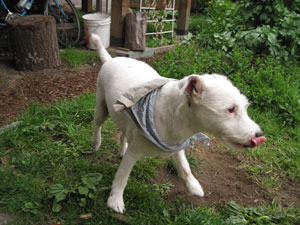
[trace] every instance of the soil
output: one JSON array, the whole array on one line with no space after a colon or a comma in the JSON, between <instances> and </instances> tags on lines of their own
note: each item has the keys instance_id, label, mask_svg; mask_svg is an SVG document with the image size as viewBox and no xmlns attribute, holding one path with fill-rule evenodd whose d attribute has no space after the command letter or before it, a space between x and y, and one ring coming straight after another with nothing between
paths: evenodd
<instances>
[{"instance_id":1,"label":"soil","mask_svg":"<svg viewBox=\"0 0 300 225\"><path fill-rule=\"evenodd\" d=\"M200 182L206 195L202 198L189 195L186 190L183 181L173 172L164 167L159 168L157 177L152 181L159 184L170 182L175 186L167 194L167 199L173 199L177 197L184 197L187 203L191 203L197 205L222 205L233 200L245 206L251 206L271 203L274 198L281 202L285 206L292 204L297 207L300 207L300 183L294 183L285 178L282 178L282 186L276 191L271 191L262 187L248 174L246 170L240 168L242 159L223 150L223 143L213 138L210 147L201 146L196 144L192 156L200 161L198 168L192 167L193 173ZM18 117L20 114L20 110L25 110L29 102L38 102L44 104L50 104L62 98L72 98L83 93L91 92L95 92L97 75L100 68L100 64L92 65L84 65L79 67L73 68L63 65L58 68L32 72L19 72L14 69L11 61L0 61L0 127L9 123L11 119ZM142 59L151 65L153 58Z\"/></svg>"},{"instance_id":2,"label":"soil","mask_svg":"<svg viewBox=\"0 0 300 225\"><path fill-rule=\"evenodd\" d=\"M173 173L162 167L159 171L160 176L155 181L159 183L165 183L170 182L177 188L173 188L168 194L168 198L172 199L174 196L182 195L187 202L191 202L196 205L206 206L209 205L224 205L230 201L234 201L245 206L252 206L266 204L272 202L273 197L269 195L268 191L261 187L251 179L245 170L239 168L241 161L233 155L231 155L227 152L221 150L223 145L217 139L212 139L209 147L199 145L196 144L192 154L193 158L200 159L199 166L191 168L194 175L200 183L204 191L205 195L204 197L196 197L188 194L183 181L173 172Z\"/></svg>"},{"instance_id":3,"label":"soil","mask_svg":"<svg viewBox=\"0 0 300 225\"><path fill-rule=\"evenodd\" d=\"M101 68L99 64L93 65L85 65L75 68L71 68L65 65L55 69L50 69L38 71L22 72L15 71L11 62L0 63L0 126L8 123L8 119L17 117L22 110L26 109L26 104L31 102L48 103L52 103L63 98L72 98L83 93L94 92L96 88L97 71Z\"/></svg>"}]
</instances>

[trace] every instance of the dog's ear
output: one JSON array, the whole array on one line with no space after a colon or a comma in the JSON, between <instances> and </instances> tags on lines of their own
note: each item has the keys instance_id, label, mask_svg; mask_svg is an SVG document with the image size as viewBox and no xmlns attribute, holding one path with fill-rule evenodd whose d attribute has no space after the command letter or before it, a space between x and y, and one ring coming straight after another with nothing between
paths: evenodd
<instances>
[{"instance_id":1,"label":"dog's ear","mask_svg":"<svg viewBox=\"0 0 300 225\"><path fill-rule=\"evenodd\" d=\"M185 78L180 82L179 87L181 89L182 93L188 96L188 97L196 100L197 99L201 99L204 86L203 82L200 77L199 75L192 75Z\"/></svg>"}]
</instances>

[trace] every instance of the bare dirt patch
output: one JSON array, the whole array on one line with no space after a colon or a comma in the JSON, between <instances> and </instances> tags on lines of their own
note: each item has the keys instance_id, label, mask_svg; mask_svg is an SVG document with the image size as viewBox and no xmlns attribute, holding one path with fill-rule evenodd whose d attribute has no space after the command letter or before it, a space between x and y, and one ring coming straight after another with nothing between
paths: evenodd
<instances>
[{"instance_id":1,"label":"bare dirt patch","mask_svg":"<svg viewBox=\"0 0 300 225\"><path fill-rule=\"evenodd\" d=\"M210 147L201 146L200 144L196 145L195 146L192 157L200 160L198 168L192 167L192 171L194 175L199 181L205 193L203 198L190 195L186 190L184 182L173 172L164 167L159 168L158 177L154 179L154 183L163 184L170 182L174 185L171 191L167 192L167 199L174 199L180 196L184 198L187 204L200 205L200 206L219 205L223 205L231 201L234 201L244 206L248 206L269 205L274 199L281 203L284 206L292 205L296 207L300 207L300 197L299 193L300 187L300 183L282 180L282 186L276 191L271 191L263 187L251 177L245 169L239 168L242 162L238 157L223 150L224 144L218 140L212 139Z\"/></svg>"},{"instance_id":2,"label":"bare dirt patch","mask_svg":"<svg viewBox=\"0 0 300 225\"><path fill-rule=\"evenodd\" d=\"M250 177L246 170L240 168L241 160L236 156L223 151L223 144L213 138L210 147L205 147L201 145L195 145L193 156L201 161L197 168L192 168L195 177L200 181L205 193L205 197L201 198L189 195L186 191L183 181L175 174L164 167L160 168L154 182L162 184L170 181L174 186L170 192L168 192L167 199L174 199L177 197L184 197L188 203L192 203L196 205L221 205L233 200L245 206L260 205L266 203L270 203L275 197L284 205L295 204L293 205L300 208L300 184L289 181L284 181L280 189L275 193L270 194L266 189L262 187ZM96 87L96 80L100 65L85 65L75 68L71 68L65 65L55 69L38 71L39 72L19 72L14 70L10 61L0 62L0 127L8 123L10 118L15 118L20 114L20 110L26 109L26 104L34 101L39 103L46 104L53 103L59 99L66 98L72 98L83 93L94 92ZM151 65L154 58L149 58L144 61Z\"/></svg>"},{"instance_id":3,"label":"bare dirt patch","mask_svg":"<svg viewBox=\"0 0 300 225\"><path fill-rule=\"evenodd\" d=\"M217 140L213 139L210 147L195 145L195 148L193 152L193 158L200 159L198 168L192 167L192 171L194 175L199 181L205 193L204 198L189 195L185 188L184 182L175 174L170 172L165 168L160 168L159 172L160 174L159 178L157 178L157 182L162 183L171 182L174 186L172 190L168 195L168 198L172 198L179 195L183 195L187 202L191 202L196 205L222 205L227 203L230 201L234 201L245 206L254 206L272 202L272 199L266 191L258 185L249 177L244 169L239 169L240 161L239 159L221 150L223 144Z\"/></svg>"},{"instance_id":4,"label":"bare dirt patch","mask_svg":"<svg viewBox=\"0 0 300 225\"><path fill-rule=\"evenodd\" d=\"M0 63L0 126L6 123L9 118L15 118L20 114L20 110L24 110L26 107L26 103L34 102L45 103L53 103L59 99L68 98L72 98L83 93L94 92L96 88L96 80L100 65L85 65L75 68L71 68L65 65L55 69L51 69L32 72L20 72L13 69L11 62Z\"/></svg>"}]
</instances>

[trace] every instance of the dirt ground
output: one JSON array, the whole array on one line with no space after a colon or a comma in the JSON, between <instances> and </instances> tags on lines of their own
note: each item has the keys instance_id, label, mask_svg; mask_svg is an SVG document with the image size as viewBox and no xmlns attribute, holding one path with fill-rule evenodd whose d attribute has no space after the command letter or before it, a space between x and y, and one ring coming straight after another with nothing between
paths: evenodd
<instances>
[{"instance_id":1,"label":"dirt ground","mask_svg":"<svg viewBox=\"0 0 300 225\"><path fill-rule=\"evenodd\" d=\"M251 206L271 203L274 198L281 202L285 206L292 204L297 207L300 207L300 183L293 183L283 178L282 186L277 191L272 193L261 186L249 176L245 169L240 169L242 158L225 152L223 149L223 144L212 138L211 147L206 147L196 144L193 153L193 157L198 158L200 163L198 168L193 168L193 173L200 182L206 194L204 198L195 197L188 194L185 189L183 181L174 174L162 166L158 172L159 176L153 181L160 184L171 182L174 186L166 198L171 199L181 196L185 198L188 203L192 203L196 205L221 205L232 200L245 206ZM71 68L65 65L55 69L44 70L36 72L20 72L13 70L12 61L5 61L0 61L0 127L8 124L10 119L18 117L20 110L26 109L26 104L33 101L47 104L52 103L61 98L71 98L83 93L95 91L97 74L101 65L85 65L75 68ZM142 60L151 65L152 58Z\"/></svg>"}]
</instances>

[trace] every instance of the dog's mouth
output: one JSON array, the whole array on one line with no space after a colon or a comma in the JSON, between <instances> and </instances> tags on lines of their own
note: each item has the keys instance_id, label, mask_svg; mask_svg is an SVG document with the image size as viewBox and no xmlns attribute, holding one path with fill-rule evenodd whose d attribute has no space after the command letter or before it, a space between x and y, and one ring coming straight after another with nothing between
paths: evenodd
<instances>
[{"instance_id":1,"label":"dog's mouth","mask_svg":"<svg viewBox=\"0 0 300 225\"><path fill-rule=\"evenodd\" d=\"M253 148L257 147L262 143L266 141L266 137L262 136L258 136L260 137L255 137L250 140L247 144L241 144L234 142L229 142L232 144L236 147L241 148Z\"/></svg>"}]
</instances>

